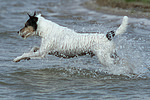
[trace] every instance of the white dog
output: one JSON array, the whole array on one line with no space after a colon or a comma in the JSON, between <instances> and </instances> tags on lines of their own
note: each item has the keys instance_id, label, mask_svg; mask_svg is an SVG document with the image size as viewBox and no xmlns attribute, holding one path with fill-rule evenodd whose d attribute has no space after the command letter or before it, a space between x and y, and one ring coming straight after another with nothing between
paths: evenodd
<instances>
[{"instance_id":1,"label":"white dog","mask_svg":"<svg viewBox=\"0 0 150 100\"><path fill-rule=\"evenodd\" d=\"M42 38L41 42L41 46L39 48L37 47L32 48L30 52L29 53L25 53L21 56L18 57L13 60L14 62L18 62L23 59L28 59L26 60L33 59L42 58L46 56L48 53L57 56L66 58L83 55L87 54L96 55L98 58L101 64L110 66L108 65L115 64L116 62L116 58L118 58L118 57L115 51L115 46L112 40L112 38L116 35L118 35L124 33L126 30L128 22L128 17L126 16L124 16L122 23L118 29L114 33L113 31L109 32L106 34L80 34L66 27L61 26L49 20L48 20L41 16L41 14L36 15L36 13L35 12L33 16L29 15L29 19L26 23L24 28L23 28L18 32L21 37L26 38L30 36L37 35L41 37Z\"/></svg>"}]
</instances>

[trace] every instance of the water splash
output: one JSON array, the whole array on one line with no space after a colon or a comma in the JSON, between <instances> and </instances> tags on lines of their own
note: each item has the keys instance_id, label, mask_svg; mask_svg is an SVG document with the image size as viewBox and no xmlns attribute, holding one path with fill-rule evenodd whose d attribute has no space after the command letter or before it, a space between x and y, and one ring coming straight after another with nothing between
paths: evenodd
<instances>
[{"instance_id":1,"label":"water splash","mask_svg":"<svg viewBox=\"0 0 150 100\"><path fill-rule=\"evenodd\" d=\"M126 75L130 77L134 76L132 75L139 77L144 76L149 74L150 72L148 68L148 64L145 61L145 60L147 56L146 56L144 51L142 50L146 48L144 48L139 45L139 42L135 42L134 40L130 39L129 39L126 37L118 37L120 38L115 40L117 49L117 52L119 56L122 59L118 62L120 63L113 66L108 67L107 69L108 73L115 74L115 75L119 75L121 74Z\"/></svg>"}]
</instances>

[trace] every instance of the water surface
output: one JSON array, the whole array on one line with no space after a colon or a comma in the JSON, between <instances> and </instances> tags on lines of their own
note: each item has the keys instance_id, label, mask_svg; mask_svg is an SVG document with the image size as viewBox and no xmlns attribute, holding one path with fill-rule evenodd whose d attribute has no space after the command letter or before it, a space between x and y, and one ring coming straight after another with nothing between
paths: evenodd
<instances>
[{"instance_id":1,"label":"water surface","mask_svg":"<svg viewBox=\"0 0 150 100\"><path fill-rule=\"evenodd\" d=\"M24 1L16 0L0 0L0 44L1 42L0 49L0 99L9 100L20 100L25 99L29 100L34 99L63 99L65 100L69 98L73 100L80 99L84 100L91 99L99 100L102 99L109 99L116 100L121 99L140 100L144 99L146 100L150 99L150 31L150 20L145 18L129 18L129 26L127 32L121 36L117 36L114 41L116 43L118 55L122 58L127 62L128 62L127 66L121 66L123 65L107 67L101 65L96 57L91 58L89 55L67 59L60 58L50 55L43 59L26 61L22 61L18 63L11 62L13 59L18 56L25 52L27 52L34 46L40 46L40 37L32 37L25 40L20 37L16 32L23 27L28 17L26 13L32 14L35 10L46 18L63 26L65 26L74 30L77 32L88 32L94 33L96 32L106 34L106 32L117 29L121 22L122 16L105 14L94 10L90 10L83 6L87 4L88 0L22 0ZM133 73L131 74L126 72L127 67L133 67ZM89 6L95 6L93 5L86 5Z\"/></svg>"}]
</instances>

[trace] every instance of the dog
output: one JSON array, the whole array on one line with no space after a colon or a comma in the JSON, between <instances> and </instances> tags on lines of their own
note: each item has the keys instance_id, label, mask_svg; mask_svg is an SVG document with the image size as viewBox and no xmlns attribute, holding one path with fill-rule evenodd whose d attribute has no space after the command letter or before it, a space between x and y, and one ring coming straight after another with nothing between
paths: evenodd
<instances>
[{"instance_id":1,"label":"dog","mask_svg":"<svg viewBox=\"0 0 150 100\"><path fill-rule=\"evenodd\" d=\"M21 56L18 57L13 60L14 62L18 62L21 60L26 59L26 60L43 58L48 54L54 55L59 57L68 58L78 56L87 55L85 54L90 54L91 56L96 55L99 60L99 62L103 65L109 66L116 63L116 59L119 58L117 55L114 42L111 40L117 35L122 34L126 31L128 22L128 17L126 16L125 15L121 24L118 29L114 32L115 31L111 31L106 34L89 34L85 33L85 34L78 33L66 27L61 26L49 20L48 20L41 16L41 14L37 14L35 11L34 14L32 16L28 14L29 18L25 24L25 25L18 33L21 37L25 39L26 38L35 35L39 36L42 38L40 47L33 47L29 53L25 53Z\"/></svg>"}]
</instances>

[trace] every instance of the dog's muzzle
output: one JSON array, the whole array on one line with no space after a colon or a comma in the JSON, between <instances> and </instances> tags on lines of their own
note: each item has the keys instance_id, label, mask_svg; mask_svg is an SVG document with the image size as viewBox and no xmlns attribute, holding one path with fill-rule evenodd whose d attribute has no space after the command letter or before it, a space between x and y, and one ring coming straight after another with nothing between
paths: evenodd
<instances>
[{"instance_id":1,"label":"dog's muzzle","mask_svg":"<svg viewBox=\"0 0 150 100\"><path fill-rule=\"evenodd\" d=\"M17 32L18 34L19 35L23 38L25 38L25 35L21 34L21 32L19 31Z\"/></svg>"},{"instance_id":2,"label":"dog's muzzle","mask_svg":"<svg viewBox=\"0 0 150 100\"><path fill-rule=\"evenodd\" d=\"M16 32L23 38L25 39L30 36L30 33L21 33L20 31Z\"/></svg>"},{"instance_id":3,"label":"dog's muzzle","mask_svg":"<svg viewBox=\"0 0 150 100\"><path fill-rule=\"evenodd\" d=\"M32 26L26 26L28 27L24 27L19 31L17 32L21 37L25 39L26 38L35 34L35 32Z\"/></svg>"}]
</instances>

